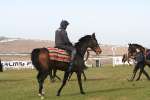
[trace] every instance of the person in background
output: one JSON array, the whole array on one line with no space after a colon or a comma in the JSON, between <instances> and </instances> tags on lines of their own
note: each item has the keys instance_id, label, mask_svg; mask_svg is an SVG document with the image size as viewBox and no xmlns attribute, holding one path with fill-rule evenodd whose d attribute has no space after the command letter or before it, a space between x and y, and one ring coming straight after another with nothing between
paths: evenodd
<instances>
[{"instance_id":1,"label":"person in background","mask_svg":"<svg viewBox=\"0 0 150 100\"><path fill-rule=\"evenodd\" d=\"M3 72L3 67L1 62L1 58L0 60L0 72Z\"/></svg>"}]
</instances>

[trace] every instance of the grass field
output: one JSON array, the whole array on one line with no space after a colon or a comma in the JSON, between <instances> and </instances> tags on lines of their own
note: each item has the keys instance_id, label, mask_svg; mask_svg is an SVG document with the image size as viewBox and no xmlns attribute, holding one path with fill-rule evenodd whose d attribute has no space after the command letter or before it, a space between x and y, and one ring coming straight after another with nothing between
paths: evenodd
<instances>
[{"instance_id":1,"label":"grass field","mask_svg":"<svg viewBox=\"0 0 150 100\"><path fill-rule=\"evenodd\" d=\"M81 95L79 91L78 82L77 84L76 76L74 75L64 88L61 93L61 96L59 97L56 96L56 93L61 84L61 81L56 81L55 83L51 83L48 77L44 84L45 90L45 99L43 100L150 100L150 81L148 81L143 75L141 80L137 82L138 81L131 82L127 81L132 72L133 67L125 66L118 66L114 68L110 66L106 66L102 68L90 68L86 71L85 72L88 79L86 82L83 82L83 87L86 93L85 95ZM0 73L0 100L40 100L40 97L37 96L38 92L38 86L36 78L35 79L37 72L34 70L23 70L19 71L6 71L2 73ZM57 74L63 78L63 74L60 70ZM150 74L150 71L147 67L146 69Z\"/></svg>"}]
</instances>

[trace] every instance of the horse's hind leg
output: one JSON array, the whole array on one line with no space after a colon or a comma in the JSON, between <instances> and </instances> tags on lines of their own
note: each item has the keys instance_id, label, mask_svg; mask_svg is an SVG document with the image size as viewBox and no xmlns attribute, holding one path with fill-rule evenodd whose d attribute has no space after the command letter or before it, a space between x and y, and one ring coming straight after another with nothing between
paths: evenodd
<instances>
[{"instance_id":1,"label":"horse's hind leg","mask_svg":"<svg viewBox=\"0 0 150 100\"><path fill-rule=\"evenodd\" d=\"M61 81L61 78L60 77L56 75L57 70L54 70L54 79L56 76L57 79Z\"/></svg>"},{"instance_id":2,"label":"horse's hind leg","mask_svg":"<svg viewBox=\"0 0 150 100\"><path fill-rule=\"evenodd\" d=\"M60 88L57 93L57 96L60 96L60 93L62 89L65 85L68 78L69 74L70 73L66 72L64 74L63 82Z\"/></svg>"},{"instance_id":3,"label":"horse's hind leg","mask_svg":"<svg viewBox=\"0 0 150 100\"><path fill-rule=\"evenodd\" d=\"M81 72L77 72L78 84L79 84L80 92L81 94L85 94L85 92L83 90L81 77Z\"/></svg>"},{"instance_id":4,"label":"horse's hind leg","mask_svg":"<svg viewBox=\"0 0 150 100\"><path fill-rule=\"evenodd\" d=\"M59 80L61 81L61 78L60 77L56 75L57 70L55 69L53 69L53 77L55 80L55 77Z\"/></svg>"},{"instance_id":5,"label":"horse's hind leg","mask_svg":"<svg viewBox=\"0 0 150 100\"><path fill-rule=\"evenodd\" d=\"M54 78L52 74L52 70L49 70L49 74L50 80L52 83L54 80Z\"/></svg>"},{"instance_id":6,"label":"horse's hind leg","mask_svg":"<svg viewBox=\"0 0 150 100\"><path fill-rule=\"evenodd\" d=\"M148 80L150 80L150 76L148 74L145 70L143 70L143 74L147 77Z\"/></svg>"},{"instance_id":7,"label":"horse's hind leg","mask_svg":"<svg viewBox=\"0 0 150 100\"><path fill-rule=\"evenodd\" d=\"M69 82L73 73L72 71L69 75L68 80Z\"/></svg>"},{"instance_id":8,"label":"horse's hind leg","mask_svg":"<svg viewBox=\"0 0 150 100\"><path fill-rule=\"evenodd\" d=\"M85 74L84 71L82 72L84 79L85 82L87 79Z\"/></svg>"},{"instance_id":9,"label":"horse's hind leg","mask_svg":"<svg viewBox=\"0 0 150 100\"><path fill-rule=\"evenodd\" d=\"M39 85L39 96L41 96L41 98L44 98L43 95L44 97L44 94L42 90L43 90L43 85L44 81L49 73L48 71L41 71L43 72L39 72L37 76L38 81Z\"/></svg>"}]
</instances>

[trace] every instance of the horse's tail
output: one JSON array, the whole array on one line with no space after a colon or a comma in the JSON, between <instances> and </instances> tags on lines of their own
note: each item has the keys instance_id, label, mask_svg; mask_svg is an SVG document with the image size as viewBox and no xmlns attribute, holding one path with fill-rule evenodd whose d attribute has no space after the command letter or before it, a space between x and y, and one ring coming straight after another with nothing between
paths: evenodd
<instances>
[{"instance_id":1,"label":"horse's tail","mask_svg":"<svg viewBox=\"0 0 150 100\"><path fill-rule=\"evenodd\" d=\"M41 69L39 65L40 65L39 60L39 58L40 48L36 48L35 50L34 48L31 54L31 60L34 67L38 70L40 70Z\"/></svg>"},{"instance_id":2,"label":"horse's tail","mask_svg":"<svg viewBox=\"0 0 150 100\"><path fill-rule=\"evenodd\" d=\"M39 71L43 69L48 69L49 64L48 66L49 62L49 58L48 54L49 54L48 50L45 48L37 48L33 50L31 54L31 59L32 63L37 70Z\"/></svg>"}]
</instances>

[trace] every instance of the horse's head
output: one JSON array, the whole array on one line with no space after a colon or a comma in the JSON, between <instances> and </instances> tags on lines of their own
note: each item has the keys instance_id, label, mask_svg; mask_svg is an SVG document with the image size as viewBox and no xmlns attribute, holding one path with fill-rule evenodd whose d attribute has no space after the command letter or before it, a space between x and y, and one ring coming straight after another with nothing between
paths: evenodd
<instances>
[{"instance_id":1,"label":"horse's head","mask_svg":"<svg viewBox=\"0 0 150 100\"><path fill-rule=\"evenodd\" d=\"M128 50L128 55L131 56L133 56L136 52L137 54L137 50L135 49L137 49L134 45L130 43L131 44L127 44L129 45Z\"/></svg>"},{"instance_id":2,"label":"horse's head","mask_svg":"<svg viewBox=\"0 0 150 100\"><path fill-rule=\"evenodd\" d=\"M94 32L91 36L91 38L89 38L89 40L87 44L89 48L90 48L95 52L97 52L95 53L99 55L102 51L99 45L95 36L95 34Z\"/></svg>"},{"instance_id":3,"label":"horse's head","mask_svg":"<svg viewBox=\"0 0 150 100\"><path fill-rule=\"evenodd\" d=\"M95 53L96 51L96 54L100 54L102 51L96 39L95 34L94 32L92 35L87 35L79 39L79 41L75 44L75 48L76 46L77 50L80 50L77 52L81 52L79 53L84 52L85 53L87 49L87 48L91 48Z\"/></svg>"}]
</instances>

